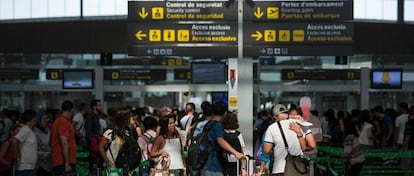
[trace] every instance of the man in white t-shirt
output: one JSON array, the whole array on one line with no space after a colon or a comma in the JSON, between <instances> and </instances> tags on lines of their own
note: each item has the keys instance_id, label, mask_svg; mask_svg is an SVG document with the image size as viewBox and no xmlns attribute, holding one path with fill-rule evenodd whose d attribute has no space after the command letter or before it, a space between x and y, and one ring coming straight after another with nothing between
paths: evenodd
<instances>
[{"instance_id":1,"label":"man in white t-shirt","mask_svg":"<svg viewBox=\"0 0 414 176\"><path fill-rule=\"evenodd\" d=\"M193 119L195 111L195 104L190 102L188 104L187 102L185 109L186 115L181 118L180 123L182 130L185 130L187 135L188 133L191 128L192 119Z\"/></svg>"},{"instance_id":2,"label":"man in white t-shirt","mask_svg":"<svg viewBox=\"0 0 414 176\"><path fill-rule=\"evenodd\" d=\"M36 124L36 112L33 110L26 110L21 117L23 125L18 132L12 139L13 144L15 152L15 155L17 159L17 175L23 175L34 176L38 158L38 143L37 138L33 130L33 129Z\"/></svg>"},{"instance_id":3,"label":"man in white t-shirt","mask_svg":"<svg viewBox=\"0 0 414 176\"><path fill-rule=\"evenodd\" d=\"M408 104L404 102L402 103L400 103L399 108L400 115L396 118L395 125L395 132L394 141L394 145L402 146L404 139L404 134L406 123L408 120Z\"/></svg>"},{"instance_id":4,"label":"man in white t-shirt","mask_svg":"<svg viewBox=\"0 0 414 176\"><path fill-rule=\"evenodd\" d=\"M301 129L299 134L290 129L290 127L294 122L288 118L288 111L284 105L278 104L272 108L272 112L274 117L277 121L280 119L286 119L278 121L269 126L265 134L264 143L264 152L269 154L273 153L274 157L273 167L272 174L275 175L283 175L286 162L285 159L288 153L285 147L284 141L278 124L280 122L284 135L288 144L288 149L290 154L296 156L303 155L302 148L303 150L306 148L306 144L303 132Z\"/></svg>"},{"instance_id":5,"label":"man in white t-shirt","mask_svg":"<svg viewBox=\"0 0 414 176\"><path fill-rule=\"evenodd\" d=\"M87 111L88 113L88 108L86 104L83 103L79 105L78 109L78 113L73 116L72 122L74 126L75 132L79 137L81 141L79 142L83 142L85 143L81 143L86 145L85 135L86 137L85 130L85 121L84 116L85 118Z\"/></svg>"}]
</instances>

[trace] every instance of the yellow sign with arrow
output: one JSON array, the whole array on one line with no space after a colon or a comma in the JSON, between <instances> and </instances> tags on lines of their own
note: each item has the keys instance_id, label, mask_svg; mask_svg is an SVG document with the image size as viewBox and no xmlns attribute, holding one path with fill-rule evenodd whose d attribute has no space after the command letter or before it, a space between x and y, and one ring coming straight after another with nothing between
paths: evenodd
<instances>
[{"instance_id":1,"label":"yellow sign with arrow","mask_svg":"<svg viewBox=\"0 0 414 176\"><path fill-rule=\"evenodd\" d=\"M254 11L254 16L258 19L260 19L264 14L261 10L259 6L255 12Z\"/></svg>"},{"instance_id":2,"label":"yellow sign with arrow","mask_svg":"<svg viewBox=\"0 0 414 176\"><path fill-rule=\"evenodd\" d=\"M260 31L256 31L256 33L251 34L251 35L252 38L256 38L256 41L260 40L263 36L263 35Z\"/></svg>"},{"instance_id":3,"label":"yellow sign with arrow","mask_svg":"<svg viewBox=\"0 0 414 176\"><path fill-rule=\"evenodd\" d=\"M147 37L147 34L143 33L140 29L135 35L138 40L143 40L143 37Z\"/></svg>"},{"instance_id":4,"label":"yellow sign with arrow","mask_svg":"<svg viewBox=\"0 0 414 176\"><path fill-rule=\"evenodd\" d=\"M148 15L149 14L146 10L145 7L142 7L140 12L137 14L143 19L145 19Z\"/></svg>"}]
</instances>

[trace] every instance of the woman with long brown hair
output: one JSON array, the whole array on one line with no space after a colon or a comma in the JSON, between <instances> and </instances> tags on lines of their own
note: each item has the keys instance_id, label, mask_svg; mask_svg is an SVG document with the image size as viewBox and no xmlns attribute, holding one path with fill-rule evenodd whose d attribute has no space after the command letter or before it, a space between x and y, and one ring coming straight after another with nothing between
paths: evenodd
<instances>
[{"instance_id":1,"label":"woman with long brown hair","mask_svg":"<svg viewBox=\"0 0 414 176\"><path fill-rule=\"evenodd\" d=\"M154 143L151 150L150 154L152 158L162 159L167 156L170 160L169 173L176 176L180 175L187 176L185 165L185 158L183 154L182 146L182 142L180 136L177 131L175 127L175 115L168 115L165 117L161 118L159 122L160 126L160 132L159 136L154 139Z\"/></svg>"}]
</instances>

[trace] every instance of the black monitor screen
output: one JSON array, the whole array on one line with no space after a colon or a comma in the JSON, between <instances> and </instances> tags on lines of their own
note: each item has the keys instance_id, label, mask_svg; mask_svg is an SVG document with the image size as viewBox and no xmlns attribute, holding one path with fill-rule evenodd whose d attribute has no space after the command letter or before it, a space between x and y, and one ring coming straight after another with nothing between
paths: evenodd
<instances>
[{"instance_id":1,"label":"black monitor screen","mask_svg":"<svg viewBox=\"0 0 414 176\"><path fill-rule=\"evenodd\" d=\"M94 87L94 74L93 70L63 70L62 79L63 85L63 89L93 89Z\"/></svg>"},{"instance_id":2,"label":"black monitor screen","mask_svg":"<svg viewBox=\"0 0 414 176\"><path fill-rule=\"evenodd\" d=\"M192 83L201 83L212 84L216 83L217 84L221 84L226 82L226 65L223 63L192 63L192 68L191 77Z\"/></svg>"},{"instance_id":3,"label":"black monitor screen","mask_svg":"<svg viewBox=\"0 0 414 176\"><path fill-rule=\"evenodd\" d=\"M401 89L402 87L402 70L386 70L382 69L380 70L372 70L371 73L371 88L374 89Z\"/></svg>"},{"instance_id":4,"label":"black monitor screen","mask_svg":"<svg viewBox=\"0 0 414 176\"><path fill-rule=\"evenodd\" d=\"M212 101L210 102L214 103L220 101L222 101L226 103L227 105L228 103L228 92L211 92Z\"/></svg>"}]
</instances>

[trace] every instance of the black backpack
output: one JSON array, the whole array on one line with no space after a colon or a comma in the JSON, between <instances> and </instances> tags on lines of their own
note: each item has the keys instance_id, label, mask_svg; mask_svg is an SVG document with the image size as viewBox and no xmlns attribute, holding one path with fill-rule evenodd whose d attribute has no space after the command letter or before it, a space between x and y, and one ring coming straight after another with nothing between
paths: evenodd
<instances>
[{"instance_id":1,"label":"black backpack","mask_svg":"<svg viewBox=\"0 0 414 176\"><path fill-rule=\"evenodd\" d=\"M129 130L122 131L116 130L114 130L115 134L123 139L124 143L120 149L117 156L115 160L115 166L118 168L123 168L128 165L129 171L133 171L134 169L138 167L141 160L141 149L140 149L138 144ZM112 156L112 152L110 150L111 154Z\"/></svg>"},{"instance_id":2,"label":"black backpack","mask_svg":"<svg viewBox=\"0 0 414 176\"><path fill-rule=\"evenodd\" d=\"M217 121L213 120L212 121L208 121L206 125L204 126L203 130L199 135L195 136L191 136L191 142L188 148L188 151L187 164L190 168L192 172L197 171L202 169L206 163L211 153L214 152L214 149L210 149L211 147L208 140L208 133L214 126Z\"/></svg>"},{"instance_id":3,"label":"black backpack","mask_svg":"<svg viewBox=\"0 0 414 176\"><path fill-rule=\"evenodd\" d=\"M238 136L240 135L240 132L238 131L234 132L225 132L224 134L224 138L236 151L240 152L242 151L242 147L239 140ZM231 153L225 150L222 150L222 154L223 164L229 165L236 164L238 159Z\"/></svg>"}]
</instances>

